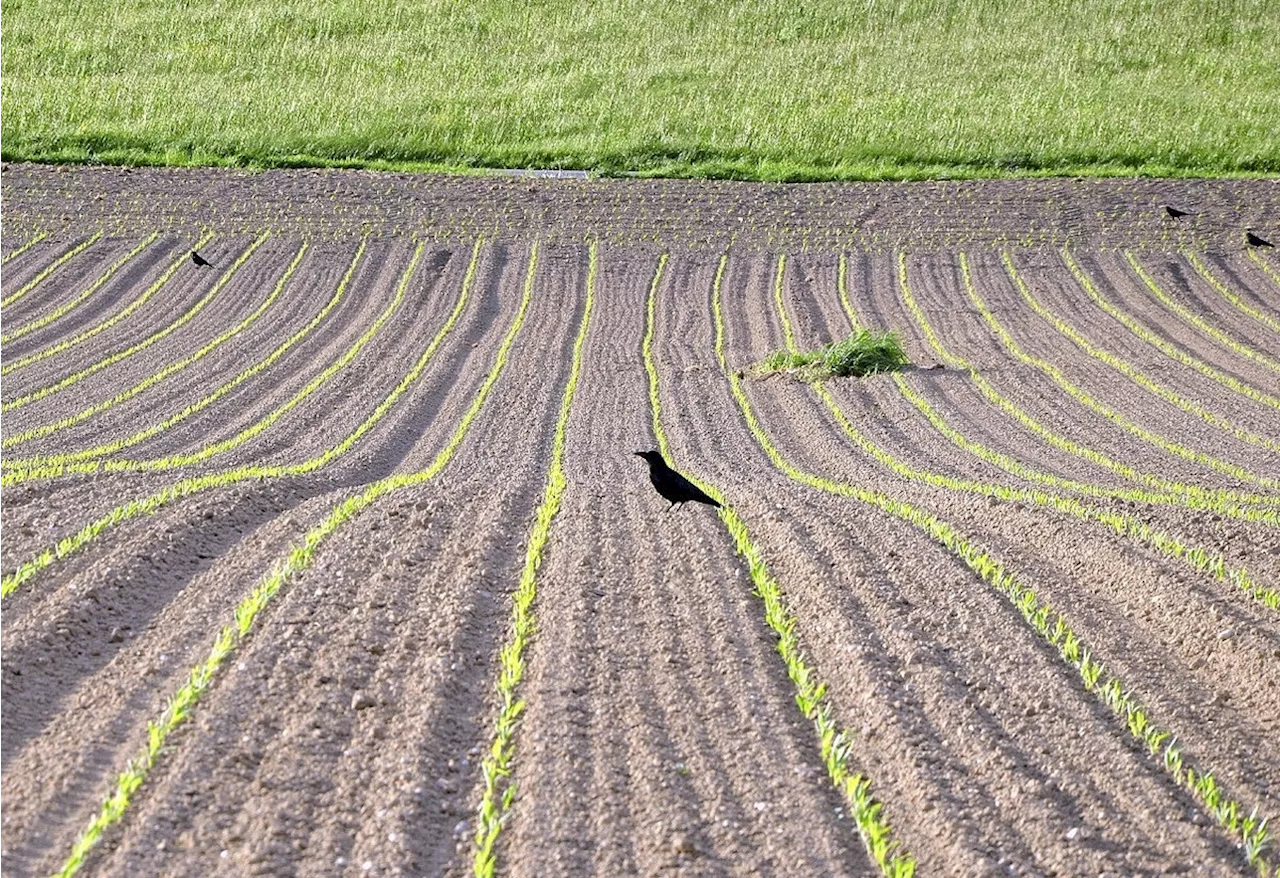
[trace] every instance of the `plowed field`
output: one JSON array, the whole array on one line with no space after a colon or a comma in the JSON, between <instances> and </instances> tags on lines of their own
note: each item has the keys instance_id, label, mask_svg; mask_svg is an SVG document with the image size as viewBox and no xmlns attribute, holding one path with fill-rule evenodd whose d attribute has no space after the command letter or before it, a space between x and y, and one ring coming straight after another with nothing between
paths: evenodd
<instances>
[{"instance_id":1,"label":"plowed field","mask_svg":"<svg viewBox=\"0 0 1280 878\"><path fill-rule=\"evenodd\" d=\"M1243 244L1246 227L1280 244L1280 182L1127 180L815 185L433 177L361 172L78 170L12 165L3 169L3 775L3 874L184 875L687 875L1272 874L1280 861L1264 819L1280 810L1280 258ZM900 373L818 383L743 371L777 348L813 348L863 327L898 331L913 364ZM653 448L726 504L667 509L634 451Z\"/></svg>"}]
</instances>

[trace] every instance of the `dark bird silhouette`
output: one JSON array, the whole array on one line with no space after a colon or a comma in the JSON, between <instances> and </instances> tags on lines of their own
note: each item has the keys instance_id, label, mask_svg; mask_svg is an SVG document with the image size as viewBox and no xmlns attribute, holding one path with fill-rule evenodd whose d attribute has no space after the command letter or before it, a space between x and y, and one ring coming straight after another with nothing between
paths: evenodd
<instances>
[{"instance_id":1,"label":"dark bird silhouette","mask_svg":"<svg viewBox=\"0 0 1280 878\"><path fill-rule=\"evenodd\" d=\"M1245 236L1246 242L1250 245L1256 247L1266 247L1270 248L1276 245L1246 230Z\"/></svg>"},{"instance_id":2,"label":"dark bird silhouette","mask_svg":"<svg viewBox=\"0 0 1280 878\"><path fill-rule=\"evenodd\" d=\"M1185 211L1169 205L1165 205L1164 210L1168 216L1175 219L1190 215L1188 211Z\"/></svg>"},{"instance_id":3,"label":"dark bird silhouette","mask_svg":"<svg viewBox=\"0 0 1280 878\"><path fill-rule=\"evenodd\" d=\"M193 249L190 254L193 262L198 266L202 267L211 265L212 264Z\"/></svg>"},{"instance_id":4,"label":"dark bird silhouette","mask_svg":"<svg viewBox=\"0 0 1280 878\"><path fill-rule=\"evenodd\" d=\"M721 507L720 503L709 496L686 478L668 466L658 450L633 452L648 461L650 479L654 487L662 497L671 503L668 510L689 501L701 502L714 507Z\"/></svg>"}]
</instances>

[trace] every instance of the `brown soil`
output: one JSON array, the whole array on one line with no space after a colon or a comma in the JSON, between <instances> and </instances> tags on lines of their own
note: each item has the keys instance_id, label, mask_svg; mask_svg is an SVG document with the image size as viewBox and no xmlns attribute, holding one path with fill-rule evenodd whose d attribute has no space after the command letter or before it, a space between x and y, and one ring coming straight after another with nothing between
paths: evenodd
<instances>
[{"instance_id":1,"label":"brown soil","mask_svg":"<svg viewBox=\"0 0 1280 878\"><path fill-rule=\"evenodd\" d=\"M710 508L665 509L633 451L655 447L642 351L648 292L662 252L670 254L657 294L654 348L664 426L677 466L718 486L746 523L795 616L801 644L898 840L928 874L1249 874L1243 853L1004 599L925 533L864 503L797 483L775 466L750 432L716 360L711 294L722 252L726 358L738 370L785 344L773 294L778 253L788 254L781 295L798 344L811 348L850 331L836 288L841 253L858 321L900 332L913 363L904 380L965 437L1051 475L1112 488L1148 488L1047 442L987 402L964 371L942 367L898 288L898 252L906 250L910 289L944 345L1050 430L1143 472L1198 486L1279 494L1168 453L1082 405L1012 354L966 299L958 253L967 253L976 289L1024 351L1051 362L1089 395L1156 435L1280 480L1280 457L1170 405L1084 352L1023 303L999 256L1005 247L1041 302L1091 341L1223 419L1266 438L1280 437L1280 414L1162 354L1093 305L1059 255L1065 244L1107 298L1169 342L1263 392L1277 394L1277 374L1218 343L1157 302L1117 248L1131 249L1166 292L1243 344L1277 359L1280 337L1204 283L1184 253L1190 249L1251 306L1280 319L1280 287L1241 250L1242 227L1280 238L1280 182L1131 180L815 185L439 177L361 172L237 172L5 166L1 176L5 257L42 230L50 235L3 266L0 292L9 296L99 228L105 235L3 310L5 332L58 309L154 230L162 235L76 310L3 347L6 364L82 332L128 307L207 226L214 272L185 264L148 304L88 342L3 377L5 401L49 385L172 324L262 230L273 234L199 315L156 345L2 418L5 437L69 416L133 386L244 320L269 294L304 241L311 247L278 301L248 328L181 372L77 425L5 450L6 459L65 453L124 438L195 403L314 319L367 239L346 297L277 362L208 408L118 455L141 462L200 450L260 422L341 358L390 305L417 241L428 241L403 301L350 362L257 436L189 467L35 480L3 488L1 561L6 574L100 516L188 477L314 459L371 418L450 318L478 236L484 239L466 307L422 374L352 449L315 471L206 488L114 525L4 598L1 846L6 877L57 871L163 709L248 592L341 502L382 477L423 471L447 445L494 364L522 297L533 241L540 241L529 311L491 394L445 469L433 480L389 494L338 528L265 609L87 862L87 875L469 875L482 759L492 742L500 661L583 310L590 241L601 241L594 308L565 439L565 491L539 571L514 761L515 806L497 844L500 874L858 875L876 872L827 771L735 542ZM1244 808L1280 816L1280 615L1236 589L1087 520L906 478L859 451L809 386L782 376L746 384L759 423L788 461L827 480L872 488L933 512L999 557L1068 619L1095 654ZM844 414L876 444L917 471L1018 488L1043 488L953 445L883 376L827 384ZM1085 497L1223 553L1268 586L1280 585L1280 539L1274 527L1183 508ZM1196 212L1179 223L1164 217L1164 202Z\"/></svg>"}]
</instances>

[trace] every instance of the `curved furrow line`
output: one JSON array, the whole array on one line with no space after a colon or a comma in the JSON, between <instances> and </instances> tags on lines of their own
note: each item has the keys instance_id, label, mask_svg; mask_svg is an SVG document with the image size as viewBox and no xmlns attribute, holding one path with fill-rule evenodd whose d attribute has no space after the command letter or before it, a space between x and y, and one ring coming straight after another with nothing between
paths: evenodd
<instances>
[{"instance_id":1,"label":"curved furrow line","mask_svg":"<svg viewBox=\"0 0 1280 878\"><path fill-rule=\"evenodd\" d=\"M26 241L3 256L0 260L0 265L6 265L14 259L20 256L34 246L48 237L49 232L44 231L35 233Z\"/></svg>"},{"instance_id":2,"label":"curved furrow line","mask_svg":"<svg viewBox=\"0 0 1280 878\"><path fill-rule=\"evenodd\" d=\"M51 565L79 551L106 531L124 521L143 515L150 515L174 501L203 491L251 480L259 481L314 472L349 452L366 434L376 426L418 379L460 316L469 297L482 242L477 239L456 306L414 366L364 421L341 441L321 454L301 463L286 465L249 465L213 474L184 478L160 491L118 506L37 554L0 579L0 596L6 596ZM401 282L401 293L426 245L420 242Z\"/></svg>"},{"instance_id":3,"label":"curved furrow line","mask_svg":"<svg viewBox=\"0 0 1280 878\"><path fill-rule=\"evenodd\" d=\"M1140 471L1095 449L1061 435L1038 421L1014 402L991 385L973 365L948 351L943 345L911 292L907 274L905 253L900 253L898 261L898 286L904 302L939 358L953 368L965 370L976 387L988 401L1042 440L1059 449L1115 473L1124 479L1209 504L1221 504L1224 509L1239 504L1275 505L1280 499L1270 495L1239 492L1225 489L1207 489L1194 485L1170 480L1154 474Z\"/></svg>"},{"instance_id":4,"label":"curved furrow line","mask_svg":"<svg viewBox=\"0 0 1280 878\"><path fill-rule=\"evenodd\" d=\"M1280 410L1280 397L1261 391L1237 377L1214 366L1192 355L1155 332L1105 298L1093 280L1084 270L1069 250L1064 249L1061 254L1064 261L1082 288L1094 303L1124 326L1133 334L1162 353L1243 396L1274 409Z\"/></svg>"},{"instance_id":5,"label":"curved furrow line","mask_svg":"<svg viewBox=\"0 0 1280 878\"><path fill-rule=\"evenodd\" d=\"M1237 293L1228 287L1226 282L1210 269L1194 251L1184 250L1181 254L1202 279L1239 311L1274 332L1280 333L1280 319L1262 311L1249 304Z\"/></svg>"},{"instance_id":6,"label":"curved furrow line","mask_svg":"<svg viewBox=\"0 0 1280 878\"><path fill-rule=\"evenodd\" d=\"M1253 250L1248 250L1248 258L1264 272L1275 284L1278 290L1280 290L1280 273L1266 260L1259 256L1257 252Z\"/></svg>"},{"instance_id":7,"label":"curved furrow line","mask_svg":"<svg viewBox=\"0 0 1280 878\"><path fill-rule=\"evenodd\" d=\"M1131 251L1125 250L1125 256L1128 264L1154 296L1164 307L1182 320L1230 351L1244 358L1254 362L1276 373L1280 373L1280 361L1273 358L1240 341L1182 304L1174 300L1156 281L1148 271Z\"/></svg>"},{"instance_id":8,"label":"curved furrow line","mask_svg":"<svg viewBox=\"0 0 1280 878\"><path fill-rule=\"evenodd\" d=\"M776 647L796 688L796 702L804 716L811 722L818 737L830 781L849 802L852 817L868 853L886 876L909 876L915 873L915 860L893 836L890 825L882 814L883 806L872 797L870 778L856 772L851 758L852 736L850 731L839 728L826 693L826 687L801 649L796 619L777 580L769 571L759 547L752 539L744 521L727 505L723 494L713 485L691 479L721 504L719 514L747 565L751 578L764 605L766 620L778 637ZM649 379L649 394L655 439L664 458L671 462L671 453L662 424L658 374L653 356L654 314L657 288L668 257L664 252L649 293L645 337L641 346ZM721 257L714 282L717 292L728 257Z\"/></svg>"},{"instance_id":9,"label":"curved furrow line","mask_svg":"<svg viewBox=\"0 0 1280 878\"><path fill-rule=\"evenodd\" d=\"M98 291L112 276L146 248L159 238L160 232L154 232L130 251L117 259L95 280L74 297L42 317L34 319L12 331L0 336L0 343L14 341L30 333L43 328L69 313Z\"/></svg>"},{"instance_id":10,"label":"curved furrow line","mask_svg":"<svg viewBox=\"0 0 1280 878\"><path fill-rule=\"evenodd\" d=\"M66 474L98 472L101 467L101 463L88 463L75 467L69 466L116 454L166 431L217 402L241 385L270 367L293 347L309 337L343 299L367 245L367 238L361 243L332 295L321 310L304 326L281 343L264 358L240 371L237 375L212 392L177 412L126 437L81 450L26 458L6 458L0 461L0 468L8 471L0 479L0 485L20 484L27 481L55 478ZM288 280L288 272L281 283Z\"/></svg>"},{"instance_id":11,"label":"curved furrow line","mask_svg":"<svg viewBox=\"0 0 1280 878\"><path fill-rule=\"evenodd\" d=\"M0 448L7 448L48 435L80 423L116 405L123 403L192 365L251 326L276 302L304 256L308 246L304 241L282 276L255 310L237 323L180 360L170 363L131 387L65 418L0 439ZM30 468L31 462L25 461L18 464L18 468ZM233 265L227 276L234 272L237 266ZM9 467L14 468L14 462L10 462Z\"/></svg>"},{"instance_id":12,"label":"curved furrow line","mask_svg":"<svg viewBox=\"0 0 1280 878\"><path fill-rule=\"evenodd\" d=\"M117 364L137 354L163 339L180 328L196 316L216 296L268 237L270 233L263 233L247 247L231 266L226 269L205 295L180 317L162 329L137 342L67 376L56 382L6 402L0 404L0 411L9 411L52 395L104 369Z\"/></svg>"},{"instance_id":13,"label":"curved furrow line","mask_svg":"<svg viewBox=\"0 0 1280 878\"><path fill-rule=\"evenodd\" d=\"M337 505L318 526L312 527L283 561L279 562L236 607L231 620L220 629L206 658L190 670L186 683L168 698L163 712L148 724L148 742L121 774L100 809L80 835L58 874L66 878L77 873L105 830L123 819L133 798L164 751L167 738L189 718L203 695L212 687L225 661L247 642L259 616L283 586L311 565L319 549L339 528L382 497L435 479L449 465L504 369L511 348L522 327L532 295L538 251L536 242L532 247L523 298L491 370L448 441L425 470L389 476L370 484L366 489Z\"/></svg>"},{"instance_id":14,"label":"curved furrow line","mask_svg":"<svg viewBox=\"0 0 1280 878\"><path fill-rule=\"evenodd\" d=\"M973 283L967 254L960 252L959 257L964 287L969 301L986 321L1005 348L1020 362L1033 367L1047 376L1073 400L1094 411L1131 434L1166 452L1240 480L1275 490L1280 490L1280 479L1263 476L1252 472L1237 464L1191 448L1160 435L1138 424L1096 398L1070 379L1053 363L1025 351L987 306Z\"/></svg>"},{"instance_id":15,"label":"curved furrow line","mask_svg":"<svg viewBox=\"0 0 1280 878\"><path fill-rule=\"evenodd\" d=\"M952 491L1045 507L1078 519L1098 523L1133 542L1145 546L1170 559L1185 564L1194 571L1232 585L1270 609L1280 610L1280 589L1258 581L1244 565L1231 565L1221 552L1188 542L1185 538L1160 531L1135 516L1117 510L1085 504L1076 499L1048 492L966 478L958 478L919 468L885 450L854 425L822 381L810 385L844 433L861 450L889 470L903 478ZM901 374L893 374L902 393L925 412L936 429L960 447L986 460L998 459L1004 469L1093 495L1161 504L1178 503L1174 495L1157 495L1146 492L1119 492L1054 477L1021 465L1016 459L997 454L965 438L949 427L910 387ZM788 350L797 350L779 275L774 287L774 303ZM1236 517L1280 526L1275 511L1232 507ZM840 298L847 304L847 293ZM1223 507L1205 507L1221 511Z\"/></svg>"},{"instance_id":16,"label":"curved furrow line","mask_svg":"<svg viewBox=\"0 0 1280 878\"><path fill-rule=\"evenodd\" d=\"M6 375L61 353L85 342L105 331L126 318L153 297L190 258L185 254L174 260L159 278L119 312L70 338L55 343L47 347L0 367L0 375ZM193 245L196 250L205 245L213 237L213 233L207 233Z\"/></svg>"},{"instance_id":17,"label":"curved furrow line","mask_svg":"<svg viewBox=\"0 0 1280 878\"><path fill-rule=\"evenodd\" d=\"M0 299L0 308L7 307L20 300L24 297L65 264L97 241L104 235L100 230L92 236L70 247L61 255L29 281L13 293Z\"/></svg>"},{"instance_id":18,"label":"curved furrow line","mask_svg":"<svg viewBox=\"0 0 1280 878\"><path fill-rule=\"evenodd\" d=\"M512 596L512 611L509 632L500 652L499 678L495 686L499 707L493 736L481 765L483 789L475 828L473 873L478 876L492 876L497 866L495 847L501 830L516 799L518 789L511 777L515 752L515 733L525 703L517 697L525 666L524 651L535 630L533 605L537 595L537 573L566 485L563 462L566 431L581 370L583 350L590 324L598 262L598 243L592 243L589 253L589 263L582 317L574 343L569 376L557 418L544 494L528 539L524 563L519 582Z\"/></svg>"},{"instance_id":19,"label":"curved furrow line","mask_svg":"<svg viewBox=\"0 0 1280 878\"><path fill-rule=\"evenodd\" d=\"M1169 357L1139 337L1123 329L1113 317L1100 308L1081 291L1079 279L1068 270L1060 254L1054 250L1040 253L1009 251L1011 261L1040 304L1065 321L1095 347L1128 363L1135 369L1220 418L1253 433L1270 438L1276 425L1276 411L1237 393L1224 393L1222 385L1208 376ZM1015 315L1023 305L1006 268L975 253L972 257L976 272L982 265L981 287L996 313L1002 313L998 300ZM1200 417L1186 419L1186 426L1174 429L1164 427L1158 418L1171 414L1164 405L1153 405L1144 392L1130 412L1124 404L1119 407L1132 417L1168 434L1180 434L1185 430L1190 436L1199 437L1200 447L1212 451L1218 450L1217 440ZM1097 387L1100 392L1122 386L1122 382L1082 356L1080 362L1089 364L1090 368L1075 368L1075 359L1066 360L1065 355L1055 361L1085 387ZM1240 457L1240 463L1259 472L1268 472L1272 454L1260 452L1256 446L1228 456ZM1036 347L1038 338L1023 333L1018 338L1033 351L1054 359ZM1174 423L1183 424L1184 415L1173 412ZM1078 351L1064 347L1074 359Z\"/></svg>"},{"instance_id":20,"label":"curved furrow line","mask_svg":"<svg viewBox=\"0 0 1280 878\"><path fill-rule=\"evenodd\" d=\"M834 481L797 468L775 446L758 420L736 373L729 369L723 355L724 324L718 286L713 292L713 314L717 330L716 351L722 373L752 435L776 467L792 481L829 494L850 498L914 525L951 551L983 581L1006 598L1023 618L1031 632L1054 649L1068 668L1079 675L1085 689L1114 714L1119 727L1152 755L1161 754L1163 771L1178 785L1192 794L1202 809L1242 846L1250 863L1269 869L1274 865L1264 852L1268 837L1266 819L1241 820L1249 811L1226 793L1210 771L1194 761L1171 730L1157 726L1151 710L1136 698L1131 689L1116 675L1099 662L1064 613L1041 601L1033 588L993 552L945 520L912 503L856 485Z\"/></svg>"},{"instance_id":21,"label":"curved furrow line","mask_svg":"<svg viewBox=\"0 0 1280 878\"><path fill-rule=\"evenodd\" d=\"M352 363L378 336L404 304L408 284L422 252L423 243L415 253L410 266L403 273L392 300L354 342L323 370L315 375L287 400L253 423L227 438L207 444L194 451L184 451L152 459L113 458L106 460L88 460L81 462L59 462L6 473L0 480L4 484L19 484L27 480L99 472L122 472L167 471L204 462L216 456L237 450L284 421L285 416L301 405L312 400L320 390L348 371ZM339 286L339 296L347 288L359 262L354 260ZM192 411L181 411L179 420L190 416L197 409L193 404ZM147 431L147 436L154 435L154 431Z\"/></svg>"}]
</instances>

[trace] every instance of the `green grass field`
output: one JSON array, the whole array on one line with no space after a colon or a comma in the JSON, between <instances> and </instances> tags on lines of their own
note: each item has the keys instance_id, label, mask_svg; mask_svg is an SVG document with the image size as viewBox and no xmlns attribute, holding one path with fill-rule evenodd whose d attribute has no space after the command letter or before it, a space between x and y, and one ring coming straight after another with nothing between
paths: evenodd
<instances>
[{"instance_id":1,"label":"green grass field","mask_svg":"<svg viewBox=\"0 0 1280 878\"><path fill-rule=\"evenodd\" d=\"M803 180L1037 174L1247 175L1280 173L1280 19L1271 0L860 0L653 3L616 0L612 3L396 2L217 0L195 4L173 0L10 0L3 16L0 147L5 159L197 164L580 168L609 173Z\"/></svg>"}]
</instances>

